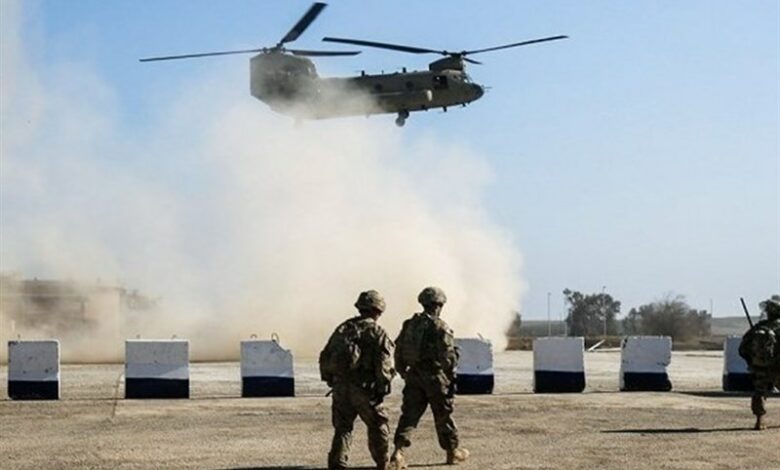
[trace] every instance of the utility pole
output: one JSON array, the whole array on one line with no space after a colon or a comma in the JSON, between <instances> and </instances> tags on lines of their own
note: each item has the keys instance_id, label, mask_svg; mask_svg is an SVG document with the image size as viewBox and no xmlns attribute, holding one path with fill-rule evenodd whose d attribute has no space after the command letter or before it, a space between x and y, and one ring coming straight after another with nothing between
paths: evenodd
<instances>
[{"instance_id":1,"label":"utility pole","mask_svg":"<svg viewBox=\"0 0 780 470\"><path fill-rule=\"evenodd\" d=\"M604 286L603 285L601 295L602 293L601 302L601 308L603 320L603 327L604 331L603 333L605 340L607 337L607 317L605 305L605 292L606 286Z\"/></svg>"},{"instance_id":2,"label":"utility pole","mask_svg":"<svg viewBox=\"0 0 780 470\"><path fill-rule=\"evenodd\" d=\"M548 332L547 337L553 336L551 334L551 311L550 306L551 296L551 292L547 292L547 314Z\"/></svg>"}]
</instances>

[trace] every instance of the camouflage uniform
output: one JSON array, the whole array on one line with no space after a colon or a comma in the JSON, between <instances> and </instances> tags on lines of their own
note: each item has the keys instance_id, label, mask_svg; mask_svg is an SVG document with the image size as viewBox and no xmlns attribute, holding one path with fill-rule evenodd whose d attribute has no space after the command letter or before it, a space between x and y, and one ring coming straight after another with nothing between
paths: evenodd
<instances>
[{"instance_id":1,"label":"camouflage uniform","mask_svg":"<svg viewBox=\"0 0 780 470\"><path fill-rule=\"evenodd\" d=\"M346 469L355 419L359 416L367 426L369 450L379 469L384 469L388 459L389 421L388 415L382 401L390 391L390 383L395 373L393 369L391 360L394 348L393 342L382 327L370 316L364 315L347 320L341 326L352 322L359 333L358 345L360 349L360 358L356 369L324 378L332 388L332 424L335 430L328 461L328 469ZM363 308L366 295L363 293L356 304L359 309ZM384 301L381 301L381 309L384 310ZM373 293L381 300L374 291L368 291Z\"/></svg>"},{"instance_id":2,"label":"camouflage uniform","mask_svg":"<svg viewBox=\"0 0 780 470\"><path fill-rule=\"evenodd\" d=\"M439 307L447 301L443 292L436 288L428 288L420 294L419 300L426 308L426 312L416 314L410 319L404 322L401 333L396 341L395 362L397 370L405 380L403 392L402 413L395 433L394 442L396 449L392 460L398 467L403 468L403 449L411 445L411 433L417 426L421 417L429 404L433 413L439 445L448 453L448 463L453 463L453 456L468 452L459 448L458 430L452 416L454 402L455 368L458 358L452 331L444 321L436 314L429 313L428 301L437 300ZM422 329L416 333L421 336L418 360L413 364L407 364L404 348L410 346L404 344L403 338L405 334L413 334L413 329ZM464 456L458 460L466 460Z\"/></svg>"},{"instance_id":3,"label":"camouflage uniform","mask_svg":"<svg viewBox=\"0 0 780 470\"><path fill-rule=\"evenodd\" d=\"M755 337L755 332L759 329L770 329L774 331L776 336L780 339L780 296L775 296L763 303L767 318L759 322L744 335L739 350L741 356L747 361L752 377L755 390L751 400L751 407L753 414L757 417L756 430L764 429L762 418L766 413L766 400L776 386L780 390L780 344L775 349L776 353L774 365L761 367L753 364L750 356L752 343Z\"/></svg>"}]
</instances>

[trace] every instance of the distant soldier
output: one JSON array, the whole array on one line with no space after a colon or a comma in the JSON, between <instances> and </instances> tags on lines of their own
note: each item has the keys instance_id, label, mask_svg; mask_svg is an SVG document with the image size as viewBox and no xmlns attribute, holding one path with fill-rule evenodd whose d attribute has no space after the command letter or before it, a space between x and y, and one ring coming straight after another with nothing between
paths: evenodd
<instances>
[{"instance_id":1,"label":"distant soldier","mask_svg":"<svg viewBox=\"0 0 780 470\"><path fill-rule=\"evenodd\" d=\"M386 470L388 461L389 435L388 415L383 404L384 397L390 393L390 383L395 373L392 366L393 343L385 331L377 322L385 308L385 301L377 291L369 290L360 294L355 305L361 316L351 318L339 325L333 333L319 358L321 378L332 388L332 423L335 431L328 459L328 469L346 469L355 418L359 416L367 426L369 450L378 470Z\"/></svg>"},{"instance_id":2,"label":"distant soldier","mask_svg":"<svg viewBox=\"0 0 780 470\"><path fill-rule=\"evenodd\" d=\"M743 337L739 349L739 355L746 360L751 373L755 389L752 399L751 406L753 413L756 417L755 430L763 430L767 428L763 418L766 413L765 405L767 396L772 393L774 387L780 388L780 295L775 295L761 304L767 317L754 325Z\"/></svg>"},{"instance_id":3,"label":"distant soldier","mask_svg":"<svg viewBox=\"0 0 780 470\"><path fill-rule=\"evenodd\" d=\"M454 402L455 368L458 358L452 331L439 316L447 299L444 292L437 287L427 287L417 296L425 311L417 313L404 322L401 332L396 340L395 363L398 371L405 381L403 392L402 414L394 437L395 448L390 461L399 470L407 467L403 453L404 449L411 445L410 436L429 404L434 417L439 446L446 451L446 464L457 464L466 460L470 452L459 446L458 431L452 416Z\"/></svg>"}]
</instances>

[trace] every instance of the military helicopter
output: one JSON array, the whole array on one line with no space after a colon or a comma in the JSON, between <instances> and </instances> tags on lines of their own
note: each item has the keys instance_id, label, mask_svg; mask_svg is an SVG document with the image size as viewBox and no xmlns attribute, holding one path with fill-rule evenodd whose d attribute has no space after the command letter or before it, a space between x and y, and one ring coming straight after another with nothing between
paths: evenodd
<instances>
[{"instance_id":1,"label":"military helicopter","mask_svg":"<svg viewBox=\"0 0 780 470\"><path fill-rule=\"evenodd\" d=\"M554 36L481 49L453 52L370 41L330 37L325 37L322 41L385 49L417 54L433 53L445 56L429 64L428 70L407 72L406 67L399 72L372 75L361 72L360 76L323 78L318 75L314 63L306 57L355 56L360 51L332 51L289 49L284 45L294 41L311 25L327 4L318 2L313 4L287 34L273 47L144 58L141 62L157 61L251 53L259 53L250 59L250 90L252 95L270 106L274 111L299 119L321 119L347 116L381 114L397 114L395 124L402 128L411 112L442 108L445 112L449 107L467 104L482 97L485 88L473 82L465 71L465 63L481 64L468 56L481 53L567 38L567 36Z\"/></svg>"}]
</instances>

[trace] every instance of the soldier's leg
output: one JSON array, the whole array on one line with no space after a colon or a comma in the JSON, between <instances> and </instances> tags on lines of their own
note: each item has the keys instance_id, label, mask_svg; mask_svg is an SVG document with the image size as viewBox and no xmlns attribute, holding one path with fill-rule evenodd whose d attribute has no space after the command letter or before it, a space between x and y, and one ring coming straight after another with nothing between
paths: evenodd
<instances>
[{"instance_id":1,"label":"soldier's leg","mask_svg":"<svg viewBox=\"0 0 780 470\"><path fill-rule=\"evenodd\" d=\"M438 440L440 447L445 450L449 451L459 448L459 443L458 430L452 415L454 407L454 401L444 389L435 389L431 391L430 399L431 409L433 413Z\"/></svg>"},{"instance_id":2,"label":"soldier's leg","mask_svg":"<svg viewBox=\"0 0 780 470\"><path fill-rule=\"evenodd\" d=\"M338 386L333 389L332 414L332 424L334 428L334 435L330 451L328 455L328 470L346 469L352 437L352 433L357 413L351 402L349 395L349 388L342 386Z\"/></svg>"},{"instance_id":3,"label":"soldier's leg","mask_svg":"<svg viewBox=\"0 0 780 470\"><path fill-rule=\"evenodd\" d=\"M355 397L358 414L366 425L368 433L368 445L370 453L378 468L384 468L388 460L389 440L389 418L386 410L383 404L371 404L368 396L364 394Z\"/></svg>"},{"instance_id":4,"label":"soldier's leg","mask_svg":"<svg viewBox=\"0 0 780 470\"><path fill-rule=\"evenodd\" d=\"M751 408L753 413L756 417L755 430L761 430L765 429L766 424L764 421L766 399L774 387L774 383L767 374L759 371L753 374L753 381L755 389L751 402Z\"/></svg>"},{"instance_id":5,"label":"soldier's leg","mask_svg":"<svg viewBox=\"0 0 780 470\"><path fill-rule=\"evenodd\" d=\"M402 412L394 437L394 443L397 449L402 449L411 446L410 436L412 432L417 426L421 417L428 405L427 397L424 390L419 382L413 377L408 375L403 389Z\"/></svg>"},{"instance_id":6,"label":"soldier's leg","mask_svg":"<svg viewBox=\"0 0 780 470\"><path fill-rule=\"evenodd\" d=\"M756 422L754 426L754 430L763 430L767 427L764 421L764 416L766 413L765 405L766 399L766 394L759 391L755 391L752 397L751 404L751 408L753 413L756 417Z\"/></svg>"}]
</instances>

